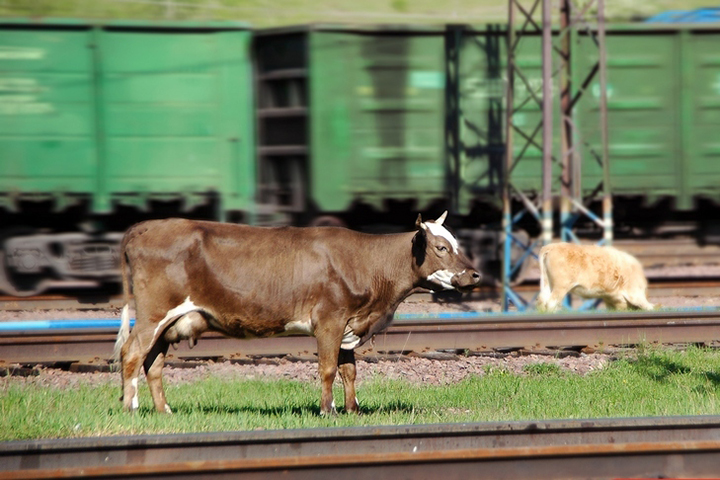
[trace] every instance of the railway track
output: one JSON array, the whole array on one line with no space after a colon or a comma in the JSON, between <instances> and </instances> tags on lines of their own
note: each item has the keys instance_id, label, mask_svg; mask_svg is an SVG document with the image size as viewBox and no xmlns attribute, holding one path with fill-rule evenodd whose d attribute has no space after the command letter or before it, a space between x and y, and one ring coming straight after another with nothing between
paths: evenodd
<instances>
[{"instance_id":1,"label":"railway track","mask_svg":"<svg viewBox=\"0 0 720 480\"><path fill-rule=\"evenodd\" d=\"M709 244L700 246L695 238L678 236L678 237L665 239L641 240L617 239L613 241L613 246L629 253L638 258L645 268L660 266L668 267L688 265L715 265L720 263L720 245Z\"/></svg>"},{"instance_id":2,"label":"railway track","mask_svg":"<svg viewBox=\"0 0 720 480\"><path fill-rule=\"evenodd\" d=\"M0 443L0 477L7 479L50 478L195 478L212 475L216 478L275 478L312 479L365 478L394 480L398 478L429 479L587 478L650 477L655 478L716 476L720 462L720 416L701 417L645 418L390 426L195 434L18 441Z\"/></svg>"},{"instance_id":3,"label":"railway track","mask_svg":"<svg viewBox=\"0 0 720 480\"><path fill-rule=\"evenodd\" d=\"M529 314L513 315L465 313L398 316L390 328L355 350L362 357L379 357L413 353L422 355L436 352L473 354L508 349L522 349L532 352L541 352L548 349L581 348L591 351L623 345L647 344L682 344L693 343L714 344L720 340L720 309L693 309L627 313L609 313L602 311L580 314L573 312L550 315ZM51 325L41 324L38 329L32 322L15 322L0 330L0 365L50 363L107 364L112 352L117 330L116 319L106 319L103 327L94 327L96 320L87 320L82 328L64 321L57 321ZM204 334L192 350L183 341L177 350L169 352L168 361L220 359L240 361L262 357L285 357L302 360L315 360L316 339L305 336L293 336L246 340L229 338L216 333Z\"/></svg>"},{"instance_id":4,"label":"railway track","mask_svg":"<svg viewBox=\"0 0 720 480\"><path fill-rule=\"evenodd\" d=\"M96 292L81 294L51 294L28 297L16 297L4 295L0 295L0 311L23 311L56 309L61 310L103 310L116 308L120 309L123 305L122 295L115 293ZM679 296L720 297L720 280L703 278L685 279L656 280L650 282L648 296L652 298ZM495 287L483 286L463 298L466 300L499 298L501 294L499 288ZM539 290L536 281L514 287L515 291L525 298L530 299ZM431 294L415 294L415 298L422 298L426 301L431 301Z\"/></svg>"},{"instance_id":5,"label":"railway track","mask_svg":"<svg viewBox=\"0 0 720 480\"><path fill-rule=\"evenodd\" d=\"M91 294L49 294L27 297L17 297L0 295L0 311L21 311L44 310L105 310L115 308L122 308L123 304L122 295L114 294L95 293Z\"/></svg>"}]
</instances>

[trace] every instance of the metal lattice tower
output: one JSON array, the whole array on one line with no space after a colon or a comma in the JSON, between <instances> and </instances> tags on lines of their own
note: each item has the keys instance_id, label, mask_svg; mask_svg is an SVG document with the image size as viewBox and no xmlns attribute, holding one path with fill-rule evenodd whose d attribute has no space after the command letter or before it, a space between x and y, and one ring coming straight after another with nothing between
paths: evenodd
<instances>
[{"instance_id":1,"label":"metal lattice tower","mask_svg":"<svg viewBox=\"0 0 720 480\"><path fill-rule=\"evenodd\" d=\"M612 243L612 206L608 154L605 33L604 24L604 0L589 0L578 6L574 0L560 0L560 30L553 32L551 0L535 0L528 2L509 0L508 19L506 137L507 145L503 176L503 222L504 244L502 276L503 288L503 310L508 311L511 302L522 312L531 304L512 289L512 280L531 257L537 258L537 250L543 245L551 242L555 235L553 222L555 206L559 203L560 237L563 241L580 242L574 228L579 218L586 216L603 230L602 244ZM578 125L576 112L580 101L589 96L586 92L593 81L599 81L599 117L595 125L600 131L599 145L590 143L588 132L593 125ZM541 39L542 72L540 86L529 76L517 58L523 39L539 35ZM530 189L516 181L517 166L533 150L542 152L542 186ZM580 40L591 40L597 48L598 58L588 71L583 71L572 50ZM603 173L601 183L591 190L582 184L583 151L600 165ZM554 108L553 85L558 85L560 96L559 155L554 155L553 132ZM540 234L535 240L524 240L517 226L528 214L537 221ZM517 122L518 112L529 104L537 104L542 113L538 122L529 124ZM591 211L588 204L602 194L602 218ZM516 261L511 261L514 246L523 252ZM553 71L553 60L559 56L559 67ZM536 22L540 7L541 23Z\"/></svg>"}]
</instances>

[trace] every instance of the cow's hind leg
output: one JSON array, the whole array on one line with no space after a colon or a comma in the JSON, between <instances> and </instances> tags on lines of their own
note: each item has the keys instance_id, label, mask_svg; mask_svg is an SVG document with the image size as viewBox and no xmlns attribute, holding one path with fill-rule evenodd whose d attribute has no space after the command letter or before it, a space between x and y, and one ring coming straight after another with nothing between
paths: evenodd
<instances>
[{"instance_id":1,"label":"cow's hind leg","mask_svg":"<svg viewBox=\"0 0 720 480\"><path fill-rule=\"evenodd\" d=\"M559 309L563 299L571 289L568 286L555 284L552 288L552 290L549 294L545 291L545 295L538 296L538 310L550 312L554 312Z\"/></svg>"},{"instance_id":2,"label":"cow's hind leg","mask_svg":"<svg viewBox=\"0 0 720 480\"><path fill-rule=\"evenodd\" d=\"M343 383L345 398L345 408L346 412L358 413L358 404L355 390L356 368L354 351L350 350L340 349L338 360L338 368Z\"/></svg>"},{"instance_id":3,"label":"cow's hind leg","mask_svg":"<svg viewBox=\"0 0 720 480\"><path fill-rule=\"evenodd\" d=\"M124 408L131 412L137 410L139 406L138 393L139 386L138 386L140 370L144 362L152 340L152 332L148 332L144 335L139 333L137 329L134 329L125 343L122 348L121 354L122 362L123 400Z\"/></svg>"},{"instance_id":4,"label":"cow's hind leg","mask_svg":"<svg viewBox=\"0 0 720 480\"><path fill-rule=\"evenodd\" d=\"M148 384L155 407L158 412L169 413L173 413L167 403L164 391L162 379L162 371L166 355L170 344L161 337L156 341L144 362L144 368Z\"/></svg>"}]
</instances>

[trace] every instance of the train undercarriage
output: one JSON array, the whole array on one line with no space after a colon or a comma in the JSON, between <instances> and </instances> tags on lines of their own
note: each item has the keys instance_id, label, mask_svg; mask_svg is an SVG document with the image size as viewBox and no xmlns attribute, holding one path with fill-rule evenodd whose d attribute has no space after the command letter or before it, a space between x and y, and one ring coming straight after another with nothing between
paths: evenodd
<instances>
[{"instance_id":1,"label":"train undercarriage","mask_svg":"<svg viewBox=\"0 0 720 480\"><path fill-rule=\"evenodd\" d=\"M184 211L181 202L151 202L147 212L120 206L112 216L90 216L82 205L59 213L53 212L52 202L27 202L18 213L0 215L4 228L0 237L0 292L18 297L35 295L50 290L77 290L119 285L119 245L125 229L142 220L174 216L218 220L218 203L211 198L207 203L189 211ZM711 202L699 202L693 211L679 212L672 209L672 201L660 201L650 206L644 205L640 199L615 199L615 245L637 255L646 267L720 264L720 209ZM278 215L284 209L267 204L265 210L276 213L265 217L268 224L288 223L298 225L342 226L373 233L390 233L411 229L417 212L413 202L387 202L382 212L365 205L357 205L345 212L317 212L310 208ZM485 284L498 284L500 277L502 248L499 210L488 203L476 206L468 216L453 216L449 222L468 253L483 272ZM539 235L536 225L529 223L515 235L526 244ZM603 233L589 223L578 225L580 238L599 239ZM532 277L533 262L529 261L517 273L511 282L518 284ZM438 216L446 206L444 202L437 202L421 213L427 217ZM247 220L240 215L229 215L228 221ZM515 260L523 253L519 247L511 253Z\"/></svg>"}]
</instances>

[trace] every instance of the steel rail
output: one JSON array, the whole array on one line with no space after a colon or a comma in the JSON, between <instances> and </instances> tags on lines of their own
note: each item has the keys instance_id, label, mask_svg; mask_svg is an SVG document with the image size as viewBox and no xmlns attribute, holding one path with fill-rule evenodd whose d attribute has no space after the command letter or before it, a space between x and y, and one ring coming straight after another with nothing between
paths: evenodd
<instances>
[{"instance_id":1,"label":"steel rail","mask_svg":"<svg viewBox=\"0 0 720 480\"><path fill-rule=\"evenodd\" d=\"M435 315L409 320L398 319L385 331L355 350L361 356L376 356L439 351L484 352L510 348L533 350L570 347L584 347L597 350L612 346L633 345L641 343L658 344L701 343L709 344L720 341L720 311L713 309L695 309L629 313L567 313L550 315L530 314L514 315L492 314L454 314ZM54 362L104 363L110 358L116 336L116 328L70 329L0 331L0 365ZM170 350L167 361L199 359L244 359L261 356L286 356L313 360L316 350L315 338L305 336L292 336L245 340L232 339L216 333L203 335L193 350L182 341L177 350Z\"/></svg>"},{"instance_id":2,"label":"steel rail","mask_svg":"<svg viewBox=\"0 0 720 480\"><path fill-rule=\"evenodd\" d=\"M20 441L0 443L0 478L15 479L40 478L196 478L200 475L240 478L297 478L336 479L340 475L379 480L403 478L425 479L516 478L708 477L717 474L720 463L720 416L643 418L391 426L264 431Z\"/></svg>"},{"instance_id":3,"label":"steel rail","mask_svg":"<svg viewBox=\"0 0 720 480\"><path fill-rule=\"evenodd\" d=\"M123 306L122 295L113 294L67 295L52 294L32 297L16 297L4 295L0 295L0 311L17 311L57 309L66 310L93 310L114 308L119 309ZM708 278L697 278L690 280L658 280L649 282L648 293L649 298L676 296L720 296L720 281ZM493 286L478 287L473 293L463 296L464 301L500 298L500 289ZM530 300L538 290L537 283L529 282L513 287L523 298ZM432 294L426 293L419 293L411 296L409 301L432 302L433 298Z\"/></svg>"}]
</instances>

